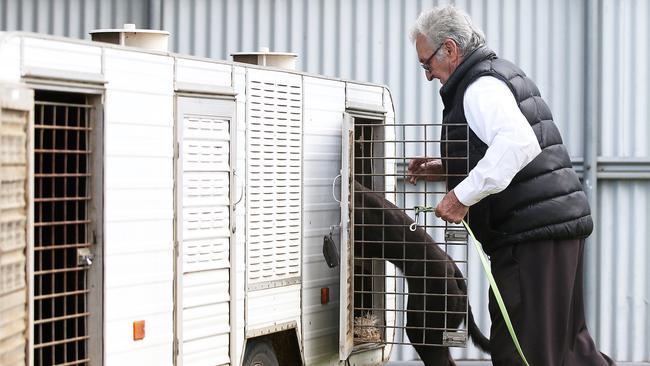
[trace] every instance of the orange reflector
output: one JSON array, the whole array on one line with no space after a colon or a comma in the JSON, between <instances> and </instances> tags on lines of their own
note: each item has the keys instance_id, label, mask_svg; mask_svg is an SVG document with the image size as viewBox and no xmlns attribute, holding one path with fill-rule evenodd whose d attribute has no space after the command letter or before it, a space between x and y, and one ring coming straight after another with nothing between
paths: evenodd
<instances>
[{"instance_id":1,"label":"orange reflector","mask_svg":"<svg viewBox=\"0 0 650 366\"><path fill-rule=\"evenodd\" d=\"M325 305L326 304L329 302L329 289L328 287L325 287L321 288L321 304Z\"/></svg>"},{"instance_id":2,"label":"orange reflector","mask_svg":"<svg viewBox=\"0 0 650 366\"><path fill-rule=\"evenodd\" d=\"M133 324L133 339L136 340L142 340L145 336L145 322L144 320L140 320L138 321L134 321Z\"/></svg>"}]
</instances>

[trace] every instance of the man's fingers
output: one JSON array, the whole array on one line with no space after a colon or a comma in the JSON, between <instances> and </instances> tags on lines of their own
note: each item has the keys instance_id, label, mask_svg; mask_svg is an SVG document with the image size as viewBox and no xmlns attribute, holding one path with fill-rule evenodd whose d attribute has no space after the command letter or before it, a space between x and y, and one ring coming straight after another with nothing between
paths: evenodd
<instances>
[{"instance_id":1,"label":"man's fingers","mask_svg":"<svg viewBox=\"0 0 650 366\"><path fill-rule=\"evenodd\" d=\"M414 168L416 164L416 160L414 159L410 161L408 165L408 171L413 170L413 168Z\"/></svg>"},{"instance_id":2,"label":"man's fingers","mask_svg":"<svg viewBox=\"0 0 650 366\"><path fill-rule=\"evenodd\" d=\"M408 167L409 170L413 170L415 167L420 165L423 163L423 159L419 158L414 158L416 159L413 159L409 162Z\"/></svg>"}]
</instances>

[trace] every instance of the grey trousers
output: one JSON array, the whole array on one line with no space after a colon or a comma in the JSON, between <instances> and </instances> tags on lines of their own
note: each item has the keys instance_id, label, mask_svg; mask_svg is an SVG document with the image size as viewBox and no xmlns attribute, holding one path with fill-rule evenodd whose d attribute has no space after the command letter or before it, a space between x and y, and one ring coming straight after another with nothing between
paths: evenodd
<instances>
[{"instance_id":1,"label":"grey trousers","mask_svg":"<svg viewBox=\"0 0 650 366\"><path fill-rule=\"evenodd\" d=\"M531 366L599 366L616 365L611 359L598 351L586 327L583 300L583 262L584 240L571 240L543 241L512 245L498 249L490 256L492 271L498 285L524 353ZM503 366L524 365L520 358L511 338L492 292L490 290L489 301L489 309L492 322L490 336L493 365Z\"/></svg>"}]
</instances>

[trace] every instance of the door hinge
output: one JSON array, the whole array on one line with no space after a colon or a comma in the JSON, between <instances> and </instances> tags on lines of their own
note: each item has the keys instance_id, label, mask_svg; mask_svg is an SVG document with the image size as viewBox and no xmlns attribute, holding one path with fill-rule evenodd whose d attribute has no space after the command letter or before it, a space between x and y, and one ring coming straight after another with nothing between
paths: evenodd
<instances>
[{"instance_id":1,"label":"door hinge","mask_svg":"<svg viewBox=\"0 0 650 366\"><path fill-rule=\"evenodd\" d=\"M179 354L179 343L178 338L175 338L173 344L173 351L174 357L177 357Z\"/></svg>"}]
</instances>

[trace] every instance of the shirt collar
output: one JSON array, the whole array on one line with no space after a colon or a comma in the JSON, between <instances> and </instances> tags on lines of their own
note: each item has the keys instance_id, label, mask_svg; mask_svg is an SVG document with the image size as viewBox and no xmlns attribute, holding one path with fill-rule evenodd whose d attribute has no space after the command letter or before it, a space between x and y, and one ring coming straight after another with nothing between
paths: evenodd
<instances>
[{"instance_id":1,"label":"shirt collar","mask_svg":"<svg viewBox=\"0 0 650 366\"><path fill-rule=\"evenodd\" d=\"M445 84L444 83L440 89L440 95L446 108L450 102L452 102L459 84L469 70L478 63L484 60L494 58L496 57L495 52L485 46L481 46L469 53L452 73Z\"/></svg>"}]
</instances>

